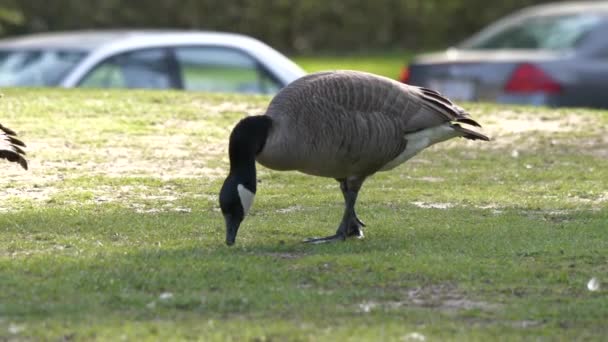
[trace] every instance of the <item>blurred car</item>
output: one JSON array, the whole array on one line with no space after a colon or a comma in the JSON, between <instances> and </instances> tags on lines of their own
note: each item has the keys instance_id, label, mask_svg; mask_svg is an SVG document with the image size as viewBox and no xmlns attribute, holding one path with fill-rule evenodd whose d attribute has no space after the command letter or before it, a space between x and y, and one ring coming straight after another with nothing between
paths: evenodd
<instances>
[{"instance_id":1,"label":"blurred car","mask_svg":"<svg viewBox=\"0 0 608 342\"><path fill-rule=\"evenodd\" d=\"M608 107L608 1L599 2L576 2L554 3L526 8L489 26L454 48L438 53L423 54L415 57L410 66L403 69L400 78L403 82L435 89L447 96L457 100L560 106Z\"/></svg>"},{"instance_id":2,"label":"blurred car","mask_svg":"<svg viewBox=\"0 0 608 342\"><path fill-rule=\"evenodd\" d=\"M53 87L134 88L179 89L197 91L273 94L292 81L304 75L304 71L286 57L262 42L246 36L226 33L187 31L107 31L102 30L36 34L0 40L0 86Z\"/></svg>"}]
</instances>

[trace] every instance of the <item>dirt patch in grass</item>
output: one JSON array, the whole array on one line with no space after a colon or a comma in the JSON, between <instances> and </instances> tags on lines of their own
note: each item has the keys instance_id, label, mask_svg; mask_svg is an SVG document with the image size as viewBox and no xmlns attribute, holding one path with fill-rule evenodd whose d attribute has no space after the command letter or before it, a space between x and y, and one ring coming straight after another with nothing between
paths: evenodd
<instances>
[{"instance_id":1,"label":"dirt patch in grass","mask_svg":"<svg viewBox=\"0 0 608 342\"><path fill-rule=\"evenodd\" d=\"M196 178L214 181L226 175L228 165L227 142L231 127L243 116L263 113L266 102L253 97L251 101L238 100L206 101L195 99L184 105L183 110L192 113L192 117L181 115L152 116L138 126L128 120L123 132L121 126L99 127L95 124L100 117L86 116L76 125L31 136L26 129L24 133L31 167L26 173L15 165L4 165L0 169L0 187L11 190L0 195L0 200L7 205L0 205L0 210L8 210L12 198L44 202L60 191L59 183L70 179L95 176L122 178L137 177L148 177L167 180ZM594 113L579 110L568 113L538 109L509 109L505 107L493 112L483 106L472 105L472 114L485 126L481 130L494 139L489 144L456 139L437 145L437 148L457 148L473 158L490 149L509 148L513 157L517 158L520 152L555 138L560 148L579 149L584 153L608 159L608 138L603 137L601 119ZM453 207L451 203L433 203L413 202L417 207L445 209ZM98 194L100 202L116 200L116 188ZM422 182L435 183L445 182L444 178L425 176L411 179ZM411 161L410 165L427 165L428 161L418 156ZM585 132L585 138L567 137L569 132ZM276 210L281 213L302 210L297 206ZM88 99L94 103L84 103L84 107L99 106L104 104ZM594 200L602 203L606 202L605 194ZM133 132L129 131L129 124L133 125ZM95 113L96 108L90 108L91 113Z\"/></svg>"},{"instance_id":2,"label":"dirt patch in grass","mask_svg":"<svg viewBox=\"0 0 608 342\"><path fill-rule=\"evenodd\" d=\"M603 191L605 192L601 192L594 194L584 194L586 195L578 194L580 195L573 194L569 194L567 200L572 203L596 204L599 205L608 202L608 191Z\"/></svg>"},{"instance_id":3,"label":"dirt patch in grass","mask_svg":"<svg viewBox=\"0 0 608 342\"><path fill-rule=\"evenodd\" d=\"M287 252L266 252L268 253L263 253L260 255L267 256L277 259L282 259L287 260L298 259L303 257L307 255L308 254L303 253Z\"/></svg>"},{"instance_id":4,"label":"dirt patch in grass","mask_svg":"<svg viewBox=\"0 0 608 342\"><path fill-rule=\"evenodd\" d=\"M303 207L299 205L293 205L295 206L291 206L284 208L276 209L275 212L283 214L299 211L303 211Z\"/></svg>"},{"instance_id":5,"label":"dirt patch in grass","mask_svg":"<svg viewBox=\"0 0 608 342\"><path fill-rule=\"evenodd\" d=\"M223 101L210 109L210 112L219 114L223 114L233 112L244 113L248 115L256 115L263 114L266 108L266 104L261 105L257 104L252 104L244 102Z\"/></svg>"},{"instance_id":6,"label":"dirt patch in grass","mask_svg":"<svg viewBox=\"0 0 608 342\"><path fill-rule=\"evenodd\" d=\"M141 185L137 186L129 185L118 186L120 187L104 186L99 187L89 190L93 194L93 198L84 202L85 204L98 203L118 202L132 209L136 212L141 213L178 212L188 213L192 211L190 207L180 206L177 202L182 198L182 194L172 186L166 185L159 188L153 188Z\"/></svg>"},{"instance_id":7,"label":"dirt patch in grass","mask_svg":"<svg viewBox=\"0 0 608 342\"><path fill-rule=\"evenodd\" d=\"M358 311L366 313L376 310L397 310L404 307L408 307L412 306L430 308L446 311L467 310L477 309L487 311L492 311L500 308L499 304L476 300L469 298L455 286L450 284L437 284L404 290L403 300L389 301L366 301L358 304Z\"/></svg>"},{"instance_id":8,"label":"dirt patch in grass","mask_svg":"<svg viewBox=\"0 0 608 342\"><path fill-rule=\"evenodd\" d=\"M608 137L605 133L600 136L596 136L588 138L580 138L572 139L575 141L569 141L566 143L570 146L575 146L577 153L581 153L586 155L590 155L599 158L608 159Z\"/></svg>"},{"instance_id":9,"label":"dirt patch in grass","mask_svg":"<svg viewBox=\"0 0 608 342\"><path fill-rule=\"evenodd\" d=\"M7 212L11 211L16 202L12 199L26 199L31 201L40 202L45 202L49 200L55 194L60 191L56 188L50 187L42 187L36 186L34 187L25 187L17 189L15 188L5 188L0 194L0 212Z\"/></svg>"},{"instance_id":10,"label":"dirt patch in grass","mask_svg":"<svg viewBox=\"0 0 608 342\"><path fill-rule=\"evenodd\" d=\"M117 203L132 209L136 212L143 213L178 212L189 213L193 209L179 204L183 194L170 185L166 185L159 187L151 187L143 185L120 185L116 186L100 185L100 186L72 188L72 193L81 195L72 199L68 196L61 199L61 203L67 205L85 205L111 203ZM0 212L8 212L19 206L19 202L14 199L25 199L33 202L44 203L54 202L53 196L62 192L58 187L38 185L32 188L22 186L15 188L6 188L0 195ZM208 200L206 195L194 195L188 194L188 197L200 198L204 201Z\"/></svg>"},{"instance_id":11,"label":"dirt patch in grass","mask_svg":"<svg viewBox=\"0 0 608 342\"><path fill-rule=\"evenodd\" d=\"M415 201L410 203L420 208L429 209L448 209L454 207L454 204L450 203L430 203L419 201Z\"/></svg>"},{"instance_id":12,"label":"dirt patch in grass","mask_svg":"<svg viewBox=\"0 0 608 342\"><path fill-rule=\"evenodd\" d=\"M565 115L557 113L553 114L547 113L540 114L510 111L511 110L505 110L498 113L493 113L483 116L484 128L492 133L501 135L508 134L518 134L532 132L547 132L551 133L562 132L570 132L585 129L594 129L599 120L591 116L585 116L574 114L567 114Z\"/></svg>"},{"instance_id":13,"label":"dirt patch in grass","mask_svg":"<svg viewBox=\"0 0 608 342\"><path fill-rule=\"evenodd\" d=\"M474 141L465 141L466 146L475 149L494 149L516 147L520 149L533 148L544 140L555 138L552 142L556 143L568 133L583 133L589 136L601 136L605 126L599 115L592 115L575 110L571 113L566 114L556 110L555 112L543 110L542 114L535 110L527 112L505 109L500 111L485 113L477 115L472 111L472 116L476 118L483 127L479 130L491 138L491 142L485 144ZM461 139L454 139L438 146L455 147L463 143ZM577 137L576 145L581 142Z\"/></svg>"},{"instance_id":14,"label":"dirt patch in grass","mask_svg":"<svg viewBox=\"0 0 608 342\"><path fill-rule=\"evenodd\" d=\"M417 306L438 308L444 310L463 310L478 309L490 311L499 308L500 305L477 300L473 300L469 298L455 286L450 284L439 284L437 285L432 285L411 289L407 291L408 299L410 303Z\"/></svg>"}]
</instances>

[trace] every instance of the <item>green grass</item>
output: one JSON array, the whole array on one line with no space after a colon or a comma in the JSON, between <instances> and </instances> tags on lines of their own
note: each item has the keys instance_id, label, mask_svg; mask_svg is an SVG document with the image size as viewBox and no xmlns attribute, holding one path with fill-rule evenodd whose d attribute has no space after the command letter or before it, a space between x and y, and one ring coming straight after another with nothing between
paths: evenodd
<instances>
[{"instance_id":1,"label":"green grass","mask_svg":"<svg viewBox=\"0 0 608 342\"><path fill-rule=\"evenodd\" d=\"M275 172L260 167L258 196L233 248L225 247L223 223L216 196L227 170L226 143L231 128L243 115L263 112L269 98L192 93L127 91L6 90L0 105L2 123L18 131L27 143L31 168L27 173L5 162L0 167L0 340L277 340L415 340L414 331L428 340L602 340L608 333L608 296L605 288L593 293L585 287L590 278L608 281L608 214L607 111L505 107L483 104L463 104L495 140L489 144L455 140L432 148L391 172L379 173L365 183L359 201L359 215L367 222L366 239L328 245L301 245L303 238L332 234L341 216L342 200L336 181L289 172Z\"/></svg>"},{"instance_id":2,"label":"green grass","mask_svg":"<svg viewBox=\"0 0 608 342\"><path fill-rule=\"evenodd\" d=\"M381 54L372 53L356 55L346 55L342 56L338 55L312 56L294 56L291 58L307 72L313 72L327 70L346 69L364 71L382 75L393 79L397 79L403 66L412 58L413 54L403 51L397 51Z\"/></svg>"}]
</instances>

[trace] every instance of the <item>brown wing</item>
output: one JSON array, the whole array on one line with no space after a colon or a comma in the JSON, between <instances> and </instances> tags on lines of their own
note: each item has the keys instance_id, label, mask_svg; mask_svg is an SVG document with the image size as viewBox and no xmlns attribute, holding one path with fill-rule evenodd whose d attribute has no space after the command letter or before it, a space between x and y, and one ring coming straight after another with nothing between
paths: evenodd
<instances>
[{"instance_id":1,"label":"brown wing","mask_svg":"<svg viewBox=\"0 0 608 342\"><path fill-rule=\"evenodd\" d=\"M271 116L275 125L281 128L272 133L260 161L274 168L285 169L296 169L308 173L331 177L373 173L401 153L406 145L405 134L453 122L460 122L479 126L466 112L438 93L431 90L406 85L390 79L366 73L351 71L336 71L308 75L294 82L280 92L272 101L266 114Z\"/></svg>"},{"instance_id":2,"label":"brown wing","mask_svg":"<svg viewBox=\"0 0 608 342\"><path fill-rule=\"evenodd\" d=\"M406 112L410 101L404 97L401 89L373 75L346 71L337 71L309 75L296 81L280 92L272 101L266 114L271 116L277 129L273 130L258 161L267 166L277 169L293 169L312 174L336 178L343 178L350 175L366 175L374 172L401 152L405 147L403 120L395 113Z\"/></svg>"},{"instance_id":3,"label":"brown wing","mask_svg":"<svg viewBox=\"0 0 608 342\"><path fill-rule=\"evenodd\" d=\"M28 169L27 161L25 158L25 151L21 148L26 146L22 141L16 138L16 133L12 130L0 124L0 158L5 159L11 162L15 162L20 164L24 169Z\"/></svg>"},{"instance_id":4,"label":"brown wing","mask_svg":"<svg viewBox=\"0 0 608 342\"><path fill-rule=\"evenodd\" d=\"M416 113L409 113L408 127L415 131L421 129L427 128L441 123L450 122L462 123L478 127L482 126L471 118L469 114L462 108L455 104L447 98L435 91L427 88L411 86L408 86L408 93L411 99L420 104L421 110Z\"/></svg>"}]
</instances>

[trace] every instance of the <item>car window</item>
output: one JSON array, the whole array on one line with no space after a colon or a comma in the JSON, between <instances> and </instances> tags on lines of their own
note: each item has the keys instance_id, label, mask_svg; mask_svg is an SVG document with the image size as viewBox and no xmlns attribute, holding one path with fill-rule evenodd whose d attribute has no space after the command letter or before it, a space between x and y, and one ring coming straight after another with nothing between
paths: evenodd
<instances>
[{"instance_id":1,"label":"car window","mask_svg":"<svg viewBox=\"0 0 608 342\"><path fill-rule=\"evenodd\" d=\"M236 49L221 47L177 47L174 52L180 67L183 85L185 90L219 92L234 92L255 93L274 94L280 89L280 85L265 71L260 67L257 61L248 55Z\"/></svg>"},{"instance_id":2,"label":"car window","mask_svg":"<svg viewBox=\"0 0 608 342\"><path fill-rule=\"evenodd\" d=\"M86 75L80 83L80 87L107 88L142 88L161 89L172 88L172 81L168 59L168 52L164 49L147 49L126 53L107 59L99 64L90 72Z\"/></svg>"},{"instance_id":3,"label":"car window","mask_svg":"<svg viewBox=\"0 0 608 342\"><path fill-rule=\"evenodd\" d=\"M57 86L65 76L86 56L86 52L79 51L43 49L35 50L0 50L0 86Z\"/></svg>"},{"instance_id":4,"label":"car window","mask_svg":"<svg viewBox=\"0 0 608 342\"><path fill-rule=\"evenodd\" d=\"M485 32L481 32L475 40L465 43L462 47L466 49L536 49L561 50L574 48L591 30L602 22L602 16L595 14L570 14L566 15L536 16L528 17L513 21L499 28L491 27Z\"/></svg>"}]
</instances>

